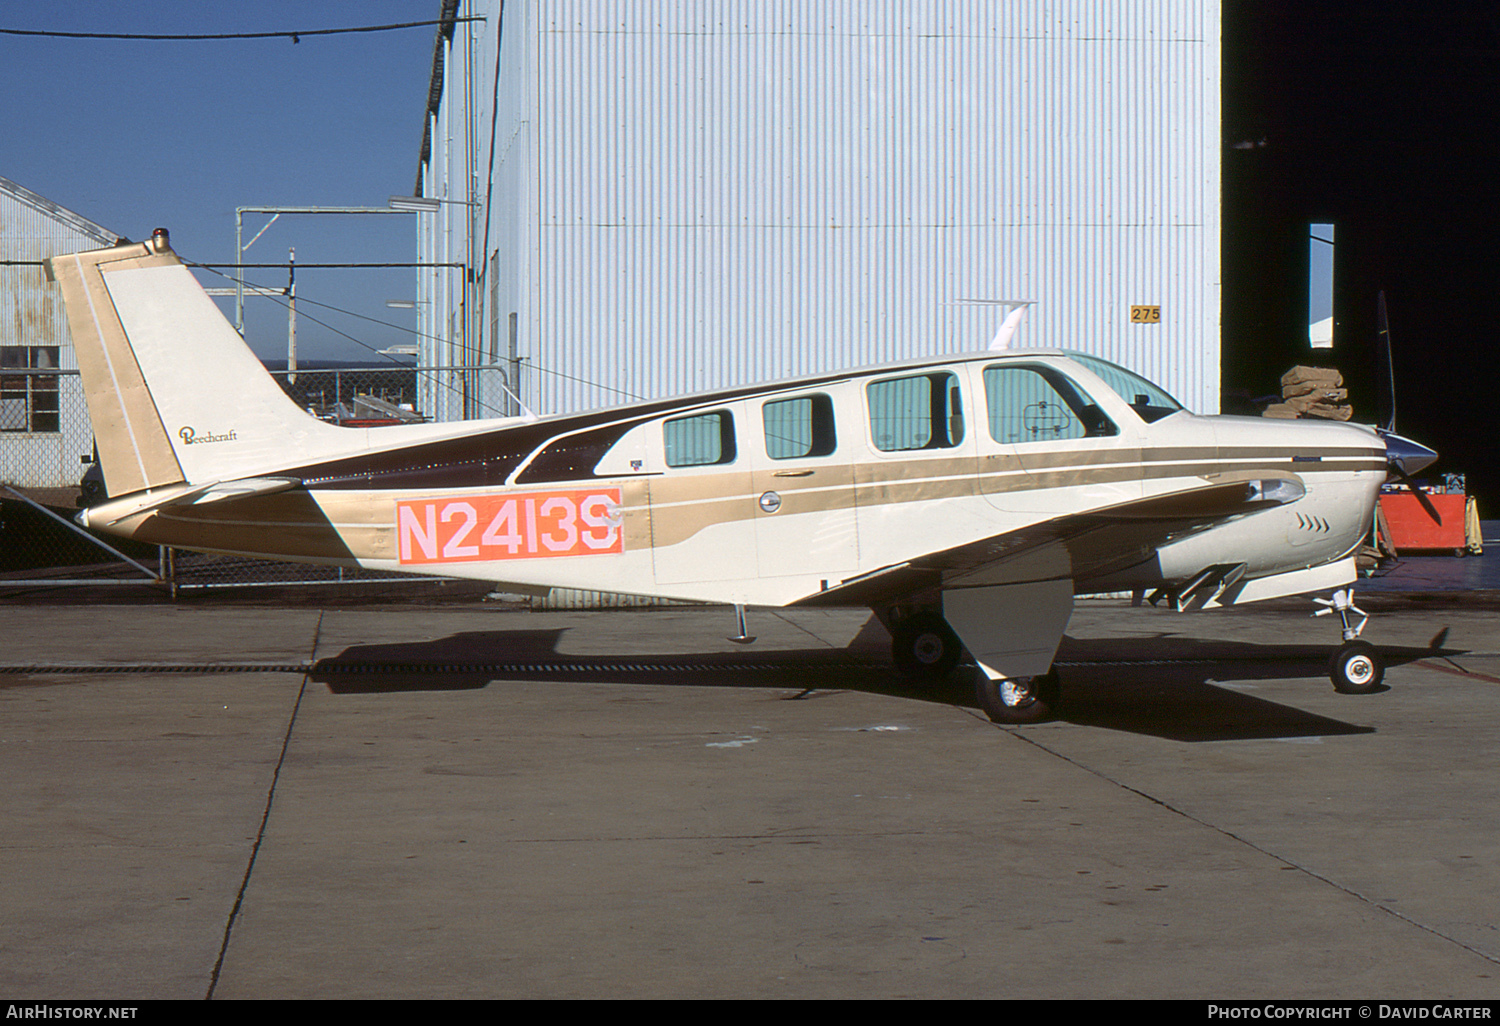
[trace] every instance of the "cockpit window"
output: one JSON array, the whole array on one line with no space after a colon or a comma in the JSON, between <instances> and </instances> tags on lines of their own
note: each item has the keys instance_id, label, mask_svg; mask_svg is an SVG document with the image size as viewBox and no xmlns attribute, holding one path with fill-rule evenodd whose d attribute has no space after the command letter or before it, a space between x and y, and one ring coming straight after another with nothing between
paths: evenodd
<instances>
[{"instance_id":1,"label":"cockpit window","mask_svg":"<svg viewBox=\"0 0 1500 1026\"><path fill-rule=\"evenodd\" d=\"M1110 362L1086 354L1071 352L1068 356L1095 374L1126 401L1142 419L1150 423L1182 410L1183 406L1158 386L1131 371Z\"/></svg>"},{"instance_id":2,"label":"cockpit window","mask_svg":"<svg viewBox=\"0 0 1500 1026\"><path fill-rule=\"evenodd\" d=\"M1118 429L1089 397L1085 395L1065 376L1051 369L1020 365L992 365L983 370L990 433L993 440L1006 444L1021 444L1118 435Z\"/></svg>"}]
</instances>

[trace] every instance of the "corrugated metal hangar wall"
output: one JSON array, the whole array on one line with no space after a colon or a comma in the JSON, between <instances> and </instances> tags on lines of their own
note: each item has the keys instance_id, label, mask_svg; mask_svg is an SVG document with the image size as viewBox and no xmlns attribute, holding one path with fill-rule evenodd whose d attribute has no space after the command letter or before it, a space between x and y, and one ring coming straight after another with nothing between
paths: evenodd
<instances>
[{"instance_id":1,"label":"corrugated metal hangar wall","mask_svg":"<svg viewBox=\"0 0 1500 1026\"><path fill-rule=\"evenodd\" d=\"M447 0L438 44L417 193L442 201L418 219L421 259L465 264L474 271L424 271L421 331L434 337L426 360L446 365L497 362L519 368L520 396L536 412L555 412L931 354L986 348L1012 300L1033 301L1013 345L1078 348L1135 368L1202 413L1219 407L1219 0L885 0L487 0L479 22L469 0ZM509 413L505 398L489 395L467 415ZM434 396L426 407L455 418L466 410ZM1132 322L1132 307L1159 307L1159 321Z\"/></svg>"},{"instance_id":2,"label":"corrugated metal hangar wall","mask_svg":"<svg viewBox=\"0 0 1500 1026\"><path fill-rule=\"evenodd\" d=\"M40 260L61 254L113 245L119 236L9 180L0 177L0 483L36 489L68 489L77 485L92 448L92 432L76 376L38 373L56 369L75 371L77 365L59 289L45 285Z\"/></svg>"}]
</instances>

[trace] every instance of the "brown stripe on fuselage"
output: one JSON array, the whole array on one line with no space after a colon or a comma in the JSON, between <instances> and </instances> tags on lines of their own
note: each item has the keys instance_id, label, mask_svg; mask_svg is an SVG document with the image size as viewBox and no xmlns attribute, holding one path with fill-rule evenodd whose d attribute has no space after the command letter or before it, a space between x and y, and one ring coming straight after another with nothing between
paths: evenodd
<instances>
[{"instance_id":1,"label":"brown stripe on fuselage","mask_svg":"<svg viewBox=\"0 0 1500 1026\"><path fill-rule=\"evenodd\" d=\"M599 446L618 427L621 433L656 417L676 412L727 404L750 396L767 396L788 390L824 385L851 377L849 371L804 379L769 388L764 384L690 396L557 416L529 423L511 423L475 434L367 452L278 471L278 475L297 478L321 490L398 489L414 488L457 489L503 485L536 451L539 463L534 471L526 465L516 483L532 484L598 480L592 476L575 474L583 456L570 450L575 444L602 457L608 446Z\"/></svg>"},{"instance_id":2,"label":"brown stripe on fuselage","mask_svg":"<svg viewBox=\"0 0 1500 1026\"><path fill-rule=\"evenodd\" d=\"M130 529L129 537L145 542L194 549L347 563L351 560L396 560L395 515L396 500L408 493L342 490L296 491L195 505L167 506L139 519ZM621 490L623 531L627 550L645 550L653 544L645 480L611 484ZM445 490L444 495L454 499L483 493L482 489ZM500 488L490 494L504 494Z\"/></svg>"},{"instance_id":3,"label":"brown stripe on fuselage","mask_svg":"<svg viewBox=\"0 0 1500 1026\"><path fill-rule=\"evenodd\" d=\"M1384 459L1371 458L1371 450L1347 449L1347 457L1358 462L1293 463L1284 450L1253 450L1280 458L1278 463L1250 467L1225 464L1245 457L1238 451L1214 459L1212 448L1195 448L1153 451L1162 465L1142 463L1140 450L1109 450L1072 454L1047 453L1047 457L1071 456L1075 462L1037 472L1030 454L1023 458L1007 455L978 457L987 469L974 474L975 457L937 457L857 463L854 468L857 483L853 494L807 479L779 479L774 489L781 493L809 492L794 512L828 511L854 505L861 508L974 496L976 485L986 494L1016 493L1139 480L1197 479L1206 487L1216 476L1227 474L1238 480L1254 474L1314 477L1321 474L1385 470ZM653 539L657 546L679 543L708 526L763 516L783 516L794 511L788 504L772 515L759 512L744 474L710 474L678 479L668 475L651 479ZM662 501L685 504L662 510ZM1206 459L1213 461L1170 463L1174 460ZM1077 463L1080 456L1092 462Z\"/></svg>"},{"instance_id":4,"label":"brown stripe on fuselage","mask_svg":"<svg viewBox=\"0 0 1500 1026\"><path fill-rule=\"evenodd\" d=\"M1316 476L1320 473L1385 470L1385 462L1381 460L1359 464L1327 465L1285 462L1279 465L1258 465L1254 467L1226 467L1222 461L1196 464L1177 464L1164 466L1134 465L1064 469L1036 472L1028 470L1024 473L1009 471L1003 474L981 474L982 486L985 493L1003 493L1082 486L1096 484L1112 484L1134 480L1155 481L1177 478L1200 478L1211 484L1213 476L1231 471L1239 478L1249 470L1271 476L1291 474L1300 477Z\"/></svg>"},{"instance_id":5,"label":"brown stripe on fuselage","mask_svg":"<svg viewBox=\"0 0 1500 1026\"><path fill-rule=\"evenodd\" d=\"M805 477L774 477L774 470L741 468L612 480L611 486L621 488L623 530L627 551L677 544L714 525L774 516L967 497L1054 489L1137 480L1198 479L1210 484L1215 474L1290 474L1315 479L1319 474L1384 470L1386 464L1369 450L1353 449L1337 456L1324 452L1324 462L1292 462L1284 450L1233 450L1210 461L1196 462L1212 451L1201 446L1181 449L1117 450L1016 455L940 456L812 465L814 473ZM339 561L394 558L395 500L415 494L410 490L355 488L348 481L339 486L203 504L168 507L142 519L132 535L139 540L182 547ZM416 487L416 496L428 490L450 496L518 490L480 483L469 477L460 488ZM758 509L757 498L761 490L775 490L784 497L781 510L769 515ZM1252 452L1279 457L1278 463L1248 467L1232 465ZM267 531L272 532L275 552L268 552ZM1140 461L1148 453L1157 465Z\"/></svg>"},{"instance_id":6,"label":"brown stripe on fuselage","mask_svg":"<svg viewBox=\"0 0 1500 1026\"><path fill-rule=\"evenodd\" d=\"M310 492L295 491L204 504L166 507L144 518L131 535L135 540L180 548L265 555L269 558L292 558L346 562L358 557L379 558L378 551L393 552L391 517L383 524L357 523L336 527ZM351 547L344 533L369 535Z\"/></svg>"}]
</instances>

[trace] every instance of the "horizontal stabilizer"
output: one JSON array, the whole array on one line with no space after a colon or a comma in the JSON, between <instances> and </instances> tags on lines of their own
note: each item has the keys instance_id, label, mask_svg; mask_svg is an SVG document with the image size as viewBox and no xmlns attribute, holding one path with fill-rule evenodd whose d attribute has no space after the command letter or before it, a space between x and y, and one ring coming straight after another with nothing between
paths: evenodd
<instances>
[{"instance_id":1,"label":"horizontal stabilizer","mask_svg":"<svg viewBox=\"0 0 1500 1026\"><path fill-rule=\"evenodd\" d=\"M296 478L274 477L248 478L217 483L202 489L198 495L188 500L177 500L170 504L177 505L188 503L198 505L236 498L277 493L301 486L302 482Z\"/></svg>"},{"instance_id":2,"label":"horizontal stabilizer","mask_svg":"<svg viewBox=\"0 0 1500 1026\"><path fill-rule=\"evenodd\" d=\"M296 478L264 477L217 482L184 488L161 490L145 494L138 494L84 510L78 515L79 522L87 527L106 527L137 516L170 506L199 505L233 499L278 493L302 486L302 482Z\"/></svg>"}]
</instances>

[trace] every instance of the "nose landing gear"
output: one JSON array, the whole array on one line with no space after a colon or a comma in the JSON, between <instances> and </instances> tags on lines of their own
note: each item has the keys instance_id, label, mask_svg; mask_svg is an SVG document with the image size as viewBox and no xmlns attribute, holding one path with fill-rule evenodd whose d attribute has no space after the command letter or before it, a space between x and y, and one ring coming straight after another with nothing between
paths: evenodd
<instances>
[{"instance_id":1,"label":"nose landing gear","mask_svg":"<svg viewBox=\"0 0 1500 1026\"><path fill-rule=\"evenodd\" d=\"M1369 619L1368 615L1354 605L1352 587L1335 591L1331 599L1313 599L1317 603L1326 607L1313 615L1322 616L1337 612L1341 619L1344 644L1333 653L1329 665L1329 676L1336 691L1347 694L1367 694L1376 691L1381 685L1384 669L1382 659L1373 645L1358 639ZM1352 622L1351 613L1359 615L1358 623Z\"/></svg>"}]
</instances>

